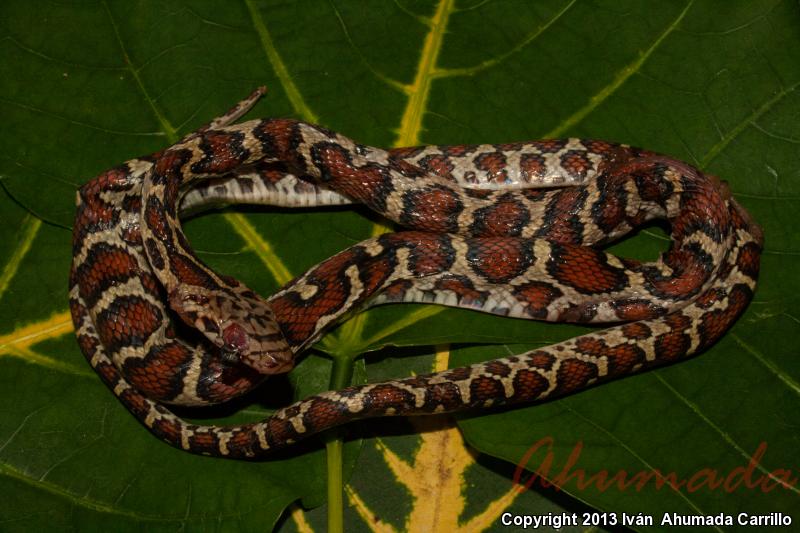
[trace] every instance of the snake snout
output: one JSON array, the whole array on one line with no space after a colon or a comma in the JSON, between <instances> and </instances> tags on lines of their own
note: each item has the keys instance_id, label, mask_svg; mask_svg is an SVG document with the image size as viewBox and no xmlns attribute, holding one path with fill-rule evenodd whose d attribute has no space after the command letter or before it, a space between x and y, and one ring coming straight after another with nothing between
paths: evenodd
<instances>
[{"instance_id":1,"label":"snake snout","mask_svg":"<svg viewBox=\"0 0 800 533\"><path fill-rule=\"evenodd\" d=\"M284 373L289 372L294 366L294 358L291 352L273 348L264 350L257 353L250 353L243 357L242 361L249 366L262 374L269 375Z\"/></svg>"},{"instance_id":2,"label":"snake snout","mask_svg":"<svg viewBox=\"0 0 800 533\"><path fill-rule=\"evenodd\" d=\"M245 364L262 374L277 374L287 372L293 368L293 353L285 346L264 340L260 340L258 335L249 333L243 325L233 322L223 328L221 339L223 343L221 348L224 355L231 359Z\"/></svg>"}]
</instances>

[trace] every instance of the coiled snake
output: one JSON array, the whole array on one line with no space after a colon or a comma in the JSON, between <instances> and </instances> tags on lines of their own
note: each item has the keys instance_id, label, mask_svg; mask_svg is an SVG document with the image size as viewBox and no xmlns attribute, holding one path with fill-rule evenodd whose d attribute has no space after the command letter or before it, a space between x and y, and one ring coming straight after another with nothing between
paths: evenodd
<instances>
[{"instance_id":1,"label":"coiled snake","mask_svg":"<svg viewBox=\"0 0 800 533\"><path fill-rule=\"evenodd\" d=\"M684 163L654 153L608 142L573 139L496 145L432 146L385 151L360 144L318 126L287 119L264 119L232 125L263 93L261 89L227 113L164 151L130 161L91 180L78 191L70 282L70 304L79 345L94 369L128 409L153 433L174 446L196 453L241 458L257 457L339 424L368 417L438 413L539 400L575 392L593 384L684 358L712 345L745 309L755 289L762 241L760 229L730 195L725 184ZM399 301L429 302L536 320L621 324L523 354L438 373L329 391L283 408L264 421L236 426L193 425L175 416L165 405L199 405L223 402L255 388L269 374L290 370L295 357L345 314L371 305ZM410 230L386 234L357 244L314 267L267 299L201 263L179 228L178 212L221 201L299 205L338 204L360 202ZM652 264L618 258L597 248L658 217L670 223L671 248ZM172 310L197 332L171 320Z\"/></svg>"}]
</instances>

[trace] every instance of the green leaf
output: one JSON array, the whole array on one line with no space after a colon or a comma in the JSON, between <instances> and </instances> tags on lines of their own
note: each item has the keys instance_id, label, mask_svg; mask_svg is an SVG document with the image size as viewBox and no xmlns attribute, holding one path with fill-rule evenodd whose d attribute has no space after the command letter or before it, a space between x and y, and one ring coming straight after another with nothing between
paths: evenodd
<instances>
[{"instance_id":1,"label":"green leaf","mask_svg":"<svg viewBox=\"0 0 800 533\"><path fill-rule=\"evenodd\" d=\"M663 514L769 513L797 508L798 488L679 489L579 487L574 479L555 492L534 484L526 494L509 497L515 464L542 438L552 438L553 478L580 441L583 446L574 471L636 474L656 469L686 478L710 468L723 477L747 461L763 442L767 447L752 478L780 469L796 470L797 428L800 424L800 366L793 340L800 332L797 313L800 181L800 8L792 1L708 2L407 0L391 2L168 1L32 2L5 0L0 13L0 283L0 529L227 530L324 529L324 507L305 514L291 503L319 506L325 495L325 457L319 439L268 461L249 463L196 457L170 448L151 436L125 410L87 366L74 341L67 311L66 287L75 188L98 173L127 159L163 148L263 84L271 91L249 116L287 116L312 120L373 146L511 141L573 135L621 141L676 156L727 180L737 198L764 228L766 243L758 292L748 311L720 343L698 358L542 405L463 418L458 423L471 447L483 454L471 461L453 430L425 431L432 422L373 422L349 426L345 465L347 529L470 528L499 530L502 509L531 514L589 509L652 515L658 525ZM189 237L204 260L266 295L320 260L371 235L384 222L360 208L295 211L241 208L199 216L186 223ZM366 380L375 381L431 370L431 345L472 342L492 345L453 350L450 366L520 351L580 334L581 328L525 322L425 306L388 306L359 315L328 334L317 348L331 354L366 352ZM306 356L289 379L277 379L237 405L191 416L230 422L263 418L274 408L327 387L330 361L316 353ZM648 230L614 248L619 254L649 258L667 246L662 234ZM424 476L448 461L448 449L455 478L434 480ZM543 447L526 465L535 469L545 455Z\"/></svg>"}]
</instances>

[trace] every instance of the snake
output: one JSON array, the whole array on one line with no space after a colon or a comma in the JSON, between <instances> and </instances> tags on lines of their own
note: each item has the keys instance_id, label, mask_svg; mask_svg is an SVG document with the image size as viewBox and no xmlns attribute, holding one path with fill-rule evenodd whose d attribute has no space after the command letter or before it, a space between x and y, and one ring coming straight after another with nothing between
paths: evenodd
<instances>
[{"instance_id":1,"label":"snake","mask_svg":"<svg viewBox=\"0 0 800 533\"><path fill-rule=\"evenodd\" d=\"M122 403L155 436L180 449L199 454L241 459L259 458L334 427L364 418L437 414L527 404L575 393L597 384L684 359L712 346L745 310L755 291L763 242L762 230L733 197L726 183L677 159L621 144L576 138L501 144L425 146L383 150L358 143L324 127L292 119L263 119L236 123L263 93L261 88L226 113L162 151L122 163L86 183L78 189L70 281L70 307L79 346L96 373ZM217 405L255 389L270 375L289 371L300 354L343 318L371 306L396 302L426 302L524 319L607 325L577 337L520 354L438 372L324 392L285 406L262 421L229 426L193 424L175 415L171 406ZM354 244L293 279L268 299L201 262L181 229L180 216L216 204L242 202L290 206L363 204L404 228ZM645 224L660 222L668 226L672 245L653 262L612 256L604 247Z\"/></svg>"}]
</instances>

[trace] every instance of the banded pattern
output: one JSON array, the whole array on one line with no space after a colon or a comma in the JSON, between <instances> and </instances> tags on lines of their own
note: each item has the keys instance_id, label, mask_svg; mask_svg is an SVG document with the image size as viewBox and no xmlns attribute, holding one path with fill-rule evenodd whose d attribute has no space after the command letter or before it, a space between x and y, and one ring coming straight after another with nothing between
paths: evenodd
<instances>
[{"instance_id":1,"label":"banded pattern","mask_svg":"<svg viewBox=\"0 0 800 533\"><path fill-rule=\"evenodd\" d=\"M681 162L654 153L608 142L573 139L494 145L419 147L387 151L365 146L318 126L286 119L267 119L231 125L261 93L257 92L227 114L163 152L129 162L96 178L79 190L70 296L79 344L94 368L120 399L156 436L191 452L234 457L256 457L333 426L365 417L433 413L530 401L574 392L592 384L692 355L714 343L745 308L755 288L762 240L760 230L730 195L725 184ZM257 386L265 375L290 369L296 356L346 314L373 304L398 301L426 301L522 318L585 323L629 322L521 355L439 373L328 392L291 405L261 423L228 427L192 425L174 416L162 404L196 405L222 402ZM359 202L410 229L361 242L317 265L266 300L235 280L211 270L196 257L181 230L178 209L199 209L212 202L240 202L313 205ZM655 262L644 263L618 258L596 248L655 218L665 219L671 227L672 247ZM191 329L171 322L166 302Z\"/></svg>"}]
</instances>

